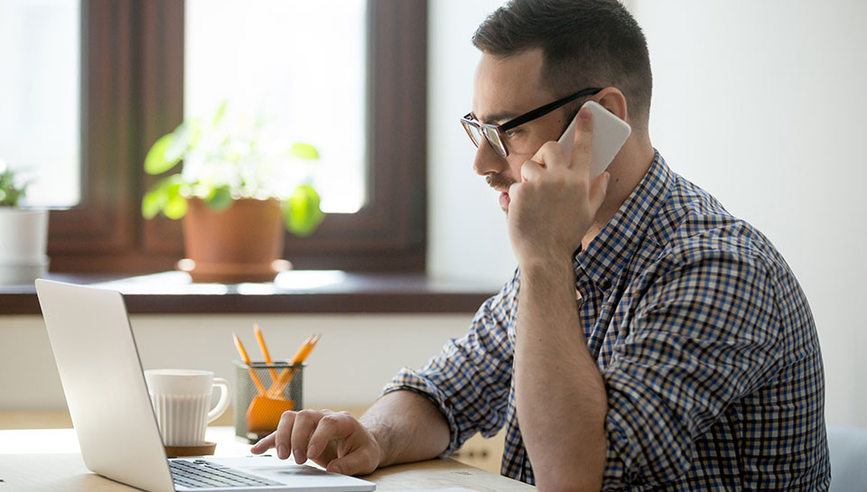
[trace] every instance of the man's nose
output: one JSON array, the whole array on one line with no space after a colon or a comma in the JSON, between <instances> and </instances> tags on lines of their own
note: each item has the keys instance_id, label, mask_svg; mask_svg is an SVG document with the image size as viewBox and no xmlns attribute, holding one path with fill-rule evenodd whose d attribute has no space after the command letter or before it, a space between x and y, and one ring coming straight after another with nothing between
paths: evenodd
<instances>
[{"instance_id":1,"label":"man's nose","mask_svg":"<svg viewBox=\"0 0 867 492\"><path fill-rule=\"evenodd\" d=\"M503 173L506 167L507 163L505 158L499 156L491 147L487 142L482 142L477 149L474 159L473 168L476 174L483 176L493 173Z\"/></svg>"}]
</instances>

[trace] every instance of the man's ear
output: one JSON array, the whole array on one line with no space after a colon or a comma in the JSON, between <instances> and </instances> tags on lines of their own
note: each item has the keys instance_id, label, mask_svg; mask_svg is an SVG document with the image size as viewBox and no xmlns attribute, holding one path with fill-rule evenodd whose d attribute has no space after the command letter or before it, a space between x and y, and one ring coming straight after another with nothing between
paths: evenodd
<instances>
[{"instance_id":1,"label":"man's ear","mask_svg":"<svg viewBox=\"0 0 867 492\"><path fill-rule=\"evenodd\" d=\"M614 87L606 87L592 98L595 101L624 121L628 122L628 109L626 99L622 92L618 89Z\"/></svg>"}]
</instances>

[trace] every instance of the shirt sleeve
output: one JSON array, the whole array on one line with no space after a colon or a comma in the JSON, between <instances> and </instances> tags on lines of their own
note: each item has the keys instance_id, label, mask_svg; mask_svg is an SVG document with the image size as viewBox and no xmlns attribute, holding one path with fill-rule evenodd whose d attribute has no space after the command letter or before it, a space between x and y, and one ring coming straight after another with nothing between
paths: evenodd
<instances>
[{"instance_id":1,"label":"shirt sleeve","mask_svg":"<svg viewBox=\"0 0 867 492\"><path fill-rule=\"evenodd\" d=\"M609 440L603 490L615 490L629 486L652 486L679 479L689 468L695 441L709 429L730 403L752 391L768 378L781 357L780 324L774 296L773 280L762 260L746 252L718 251L689 252L663 260L660 269L648 280L646 294L637 303L626 326L621 326L610 364L602 371L608 394L607 436Z\"/></svg>"},{"instance_id":2,"label":"shirt sleeve","mask_svg":"<svg viewBox=\"0 0 867 492\"><path fill-rule=\"evenodd\" d=\"M434 357L421 369L403 368L384 388L384 394L399 390L409 390L423 395L436 404L447 420L450 428L450 445L442 455L448 455L458 450L467 439L479 431L486 437L491 437L501 429L505 422L512 377L513 346L508 327L513 325L514 308L517 281L514 277L497 295L485 301L475 315L467 334L461 338L448 340L440 354Z\"/></svg>"}]
</instances>

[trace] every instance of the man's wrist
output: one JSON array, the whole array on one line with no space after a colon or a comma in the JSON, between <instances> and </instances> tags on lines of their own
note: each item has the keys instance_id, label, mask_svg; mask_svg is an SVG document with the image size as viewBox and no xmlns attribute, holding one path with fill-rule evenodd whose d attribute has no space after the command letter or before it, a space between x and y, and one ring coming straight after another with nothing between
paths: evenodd
<instances>
[{"instance_id":1,"label":"man's wrist","mask_svg":"<svg viewBox=\"0 0 867 492\"><path fill-rule=\"evenodd\" d=\"M572 272L572 260L568 255L552 256L543 257L533 257L522 260L519 264L520 271L523 279L530 277L544 276L561 274L564 272Z\"/></svg>"},{"instance_id":2,"label":"man's wrist","mask_svg":"<svg viewBox=\"0 0 867 492\"><path fill-rule=\"evenodd\" d=\"M376 456L377 462L376 468L380 468L392 464L393 460L391 457L392 454L389 449L391 431L386 424L380 422L376 419L363 417L359 422L369 435L370 435L378 455Z\"/></svg>"}]
</instances>

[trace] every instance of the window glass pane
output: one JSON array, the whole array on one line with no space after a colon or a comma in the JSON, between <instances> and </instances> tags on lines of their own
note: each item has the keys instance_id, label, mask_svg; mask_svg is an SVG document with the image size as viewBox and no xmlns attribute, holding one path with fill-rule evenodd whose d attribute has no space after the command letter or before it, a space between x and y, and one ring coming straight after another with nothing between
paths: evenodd
<instances>
[{"instance_id":1,"label":"window glass pane","mask_svg":"<svg viewBox=\"0 0 867 492\"><path fill-rule=\"evenodd\" d=\"M30 182L25 204L36 206L67 207L76 205L80 199L80 3L76 0L0 0L0 110L0 159Z\"/></svg>"},{"instance_id":2,"label":"window glass pane","mask_svg":"<svg viewBox=\"0 0 867 492\"><path fill-rule=\"evenodd\" d=\"M326 212L354 213L362 207L366 199L366 35L366 0L327 0L305 1L267 0L187 0L185 18L185 116L212 115L223 101L228 101L228 115L241 116L248 120L265 119L272 135L277 134L291 142L299 141L312 144L319 150L320 160L309 169L322 197L322 206ZM300 177L297 172L289 172L290 179Z\"/></svg>"}]
</instances>

